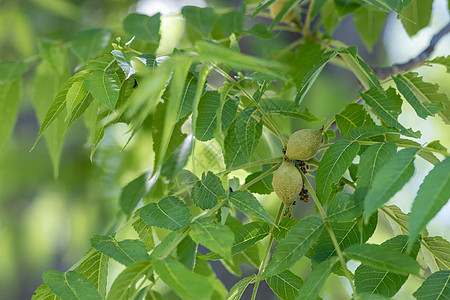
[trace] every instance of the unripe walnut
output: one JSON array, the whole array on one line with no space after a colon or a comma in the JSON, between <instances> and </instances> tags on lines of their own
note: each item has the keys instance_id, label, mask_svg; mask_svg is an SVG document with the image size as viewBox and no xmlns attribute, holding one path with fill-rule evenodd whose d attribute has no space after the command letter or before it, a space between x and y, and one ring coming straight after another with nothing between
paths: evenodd
<instances>
[{"instance_id":1,"label":"unripe walnut","mask_svg":"<svg viewBox=\"0 0 450 300\"><path fill-rule=\"evenodd\" d=\"M317 153L321 143L322 143L322 134L319 130L307 129L303 129L297 131L292 134L288 142L287 148L286 155L289 159L296 160L307 160L314 156Z\"/></svg>"},{"instance_id":2,"label":"unripe walnut","mask_svg":"<svg viewBox=\"0 0 450 300\"><path fill-rule=\"evenodd\" d=\"M279 0L275 2L269 7L270 11L270 15L272 19L276 19L275 18L289 1L290 0ZM297 16L298 15L297 10L296 8L292 8L282 19L281 22L290 22L294 20Z\"/></svg>"},{"instance_id":3,"label":"unripe walnut","mask_svg":"<svg viewBox=\"0 0 450 300\"><path fill-rule=\"evenodd\" d=\"M303 186L303 183L301 175L297 168L289 161L283 161L281 165L278 169L274 174L272 184L275 192L280 199L288 206L292 204L298 196Z\"/></svg>"}]
</instances>

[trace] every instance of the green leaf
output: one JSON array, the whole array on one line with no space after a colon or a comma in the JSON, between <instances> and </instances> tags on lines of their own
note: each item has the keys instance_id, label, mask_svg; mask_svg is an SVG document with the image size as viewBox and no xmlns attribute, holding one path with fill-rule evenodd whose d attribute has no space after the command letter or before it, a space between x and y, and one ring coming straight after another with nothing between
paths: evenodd
<instances>
[{"instance_id":1,"label":"green leaf","mask_svg":"<svg viewBox=\"0 0 450 300\"><path fill-rule=\"evenodd\" d=\"M146 246L147 251L149 251L153 249L155 245L153 235L152 228L145 223L141 218L138 218L132 225L139 237L139 238Z\"/></svg>"},{"instance_id":2,"label":"green leaf","mask_svg":"<svg viewBox=\"0 0 450 300\"><path fill-rule=\"evenodd\" d=\"M203 245L212 251L226 258L231 258L231 250L234 240L234 234L228 226L214 223L210 223L210 220L204 220L200 219L191 225L192 231L189 232L190 237L196 242Z\"/></svg>"},{"instance_id":3,"label":"green leaf","mask_svg":"<svg viewBox=\"0 0 450 300\"><path fill-rule=\"evenodd\" d=\"M423 282L419 289L414 292L413 295L416 299L421 300L444 300L450 298L450 271L439 271L432 274Z\"/></svg>"},{"instance_id":4,"label":"green leaf","mask_svg":"<svg viewBox=\"0 0 450 300\"><path fill-rule=\"evenodd\" d=\"M446 95L437 93L438 86L423 81L422 77L418 77L418 73L410 72L404 75L400 74L395 77L392 77L398 89L414 109L419 117L426 119L427 116L432 116L444 108L440 99L444 101L449 101Z\"/></svg>"},{"instance_id":5,"label":"green leaf","mask_svg":"<svg viewBox=\"0 0 450 300\"><path fill-rule=\"evenodd\" d=\"M86 88L94 97L96 99L107 106L110 110L114 110L116 104L119 97L120 85L120 80L118 76L114 73L108 73L101 71L93 71L90 75L86 80Z\"/></svg>"},{"instance_id":6,"label":"green leaf","mask_svg":"<svg viewBox=\"0 0 450 300\"><path fill-rule=\"evenodd\" d=\"M233 229L234 237L234 243L232 247L232 255L239 253L246 250L251 247L260 240L267 236L271 232L271 228L270 224L263 222L251 222L238 227Z\"/></svg>"},{"instance_id":7,"label":"green leaf","mask_svg":"<svg viewBox=\"0 0 450 300\"><path fill-rule=\"evenodd\" d=\"M299 296L295 299L305 299L309 300L316 299L327 279L331 273L334 266L337 263L338 259L337 257L333 257L313 267L312 271L309 276L308 280L304 283L299 292Z\"/></svg>"},{"instance_id":8,"label":"green leaf","mask_svg":"<svg viewBox=\"0 0 450 300\"><path fill-rule=\"evenodd\" d=\"M209 300L213 291L213 286L210 280L204 276L193 272L187 268L181 263L171 258L167 258L164 260L153 260L153 266L156 272L164 282L178 294L182 299L191 300Z\"/></svg>"},{"instance_id":9,"label":"green leaf","mask_svg":"<svg viewBox=\"0 0 450 300\"><path fill-rule=\"evenodd\" d=\"M350 165L357 154L360 147L358 142L351 142L342 140L334 143L325 153L320 162L316 178L316 184L317 194L322 204L327 203L333 195L333 188L340 180L342 176Z\"/></svg>"},{"instance_id":10,"label":"green leaf","mask_svg":"<svg viewBox=\"0 0 450 300\"><path fill-rule=\"evenodd\" d=\"M181 234L182 229L177 231L173 231L171 232L166 236L164 238L152 251L150 256L151 260L158 259L163 259L170 255L173 249L175 249L180 241L179 240L180 237L182 233Z\"/></svg>"},{"instance_id":11,"label":"green leaf","mask_svg":"<svg viewBox=\"0 0 450 300\"><path fill-rule=\"evenodd\" d=\"M298 276L288 270L286 270L275 275L268 277L266 280L267 283L272 290L280 299L285 300L294 300L299 294L300 289L303 284L303 280Z\"/></svg>"},{"instance_id":12,"label":"green leaf","mask_svg":"<svg viewBox=\"0 0 450 300\"><path fill-rule=\"evenodd\" d=\"M146 184L147 180L149 174L145 173L139 176L127 184L122 190L120 196L119 203L122 210L129 217L138 204L141 199L145 196L146 188Z\"/></svg>"},{"instance_id":13,"label":"green leaf","mask_svg":"<svg viewBox=\"0 0 450 300\"><path fill-rule=\"evenodd\" d=\"M274 228L273 232L274 238L278 241L283 240L286 236L290 229L300 221L298 220L287 217L282 217L282 218L278 226L279 227Z\"/></svg>"},{"instance_id":14,"label":"green leaf","mask_svg":"<svg viewBox=\"0 0 450 300\"><path fill-rule=\"evenodd\" d=\"M20 77L19 78L9 82L10 83L0 83L0 126L1 130L0 137L0 150L9 138L14 128L15 123L18 115L19 105L22 94L22 81ZM2 65L0 64L0 70Z\"/></svg>"},{"instance_id":15,"label":"green leaf","mask_svg":"<svg viewBox=\"0 0 450 300\"><path fill-rule=\"evenodd\" d=\"M378 294L374 294L362 293L363 294L358 294L359 299L364 300L387 300L392 299Z\"/></svg>"},{"instance_id":16,"label":"green leaf","mask_svg":"<svg viewBox=\"0 0 450 300\"><path fill-rule=\"evenodd\" d=\"M425 62L426 64L424 65L429 66L429 64L438 64L443 66L447 68L447 73L450 73L450 56L439 56L441 57L437 57L432 60Z\"/></svg>"},{"instance_id":17,"label":"green leaf","mask_svg":"<svg viewBox=\"0 0 450 300\"><path fill-rule=\"evenodd\" d=\"M253 153L259 142L260 138L262 134L262 122L257 122L252 116L255 111L256 111L256 107L252 106L246 108L241 112L237 118L235 125L235 129L238 143L243 146L243 152L248 161L250 159Z\"/></svg>"},{"instance_id":18,"label":"green leaf","mask_svg":"<svg viewBox=\"0 0 450 300\"><path fill-rule=\"evenodd\" d=\"M66 96L66 103L67 115L68 117L72 115L75 108L78 107L81 102L87 97L88 97L87 92L87 90L85 86L85 81L83 80L79 80L81 81L75 81L72 86L68 89Z\"/></svg>"},{"instance_id":19,"label":"green leaf","mask_svg":"<svg viewBox=\"0 0 450 300\"><path fill-rule=\"evenodd\" d=\"M179 56L172 58L172 62L176 67L173 72L173 76L169 87L170 97L167 102L167 104L162 132L161 141L159 147L159 159L157 160L153 170L153 174L162 166L166 152L167 152L171 137L177 122L177 111L179 107L187 74L192 62L189 58Z\"/></svg>"},{"instance_id":20,"label":"green leaf","mask_svg":"<svg viewBox=\"0 0 450 300\"><path fill-rule=\"evenodd\" d=\"M329 222L330 226L333 230L337 242L341 249L344 249L354 244L358 244L366 242L374 232L377 225L378 218L377 214L373 215L368 224L361 224L361 219L345 222ZM314 248L313 262L321 262L331 258L333 256L337 255L335 246L328 232L324 230L318 239L317 244Z\"/></svg>"},{"instance_id":21,"label":"green leaf","mask_svg":"<svg viewBox=\"0 0 450 300\"><path fill-rule=\"evenodd\" d=\"M394 296L400 289L407 280L408 276L397 274L386 270L382 270L362 264L355 270L355 286L358 293L363 293L380 294L389 297ZM405 235L399 235L384 242L382 245L390 248L392 252L401 253L405 253L408 242L408 237ZM420 247L419 243L415 243L413 251L409 254L412 258L416 258Z\"/></svg>"},{"instance_id":22,"label":"green leaf","mask_svg":"<svg viewBox=\"0 0 450 300\"><path fill-rule=\"evenodd\" d=\"M271 39L276 37L276 35L273 35L268 29L265 24L260 23L256 23L258 24L255 24L251 27L250 28L245 30L244 32L258 37L264 39Z\"/></svg>"},{"instance_id":23,"label":"green leaf","mask_svg":"<svg viewBox=\"0 0 450 300\"><path fill-rule=\"evenodd\" d=\"M70 271L63 273L54 270L50 270L43 273L43 277L44 281L52 291L55 294L62 299L67 300L73 300L90 299L94 300L97 299L101 300L102 298L97 290L92 283L87 280L86 278L74 271Z\"/></svg>"},{"instance_id":24,"label":"green leaf","mask_svg":"<svg viewBox=\"0 0 450 300\"><path fill-rule=\"evenodd\" d=\"M372 188L373 180L376 175L384 165L392 159L397 152L397 146L393 143L390 142L386 143L378 143L370 146L364 151L360 157L360 161L357 174L357 187L354 194L354 198L355 202L358 206L362 204L368 192Z\"/></svg>"},{"instance_id":25,"label":"green leaf","mask_svg":"<svg viewBox=\"0 0 450 300\"><path fill-rule=\"evenodd\" d=\"M277 114L290 117L301 119L310 122L321 121L321 119L311 114L306 108L304 112L301 112L299 107L292 101L286 100L268 99L264 99L260 104L262 108L266 113L273 114Z\"/></svg>"},{"instance_id":26,"label":"green leaf","mask_svg":"<svg viewBox=\"0 0 450 300\"><path fill-rule=\"evenodd\" d=\"M188 25L193 26L202 36L207 37L213 29L215 18L214 10L210 7L206 7L202 8L203 7L189 6L184 6L181 11L183 16L185 19Z\"/></svg>"},{"instance_id":27,"label":"green leaf","mask_svg":"<svg viewBox=\"0 0 450 300\"><path fill-rule=\"evenodd\" d=\"M196 260L197 254L198 244L192 240L189 236L186 236L177 246L176 252L177 256L177 260L185 265L188 269L193 270L196 264Z\"/></svg>"},{"instance_id":28,"label":"green leaf","mask_svg":"<svg viewBox=\"0 0 450 300\"><path fill-rule=\"evenodd\" d=\"M416 260L405 254L392 251L391 247L385 245L365 244L357 244L349 247L344 250L344 254L347 258L359 261L363 264L376 268L390 271L394 273L406 275L412 274L419 275L420 266Z\"/></svg>"},{"instance_id":29,"label":"green leaf","mask_svg":"<svg viewBox=\"0 0 450 300\"><path fill-rule=\"evenodd\" d=\"M409 4L411 0L363 0L365 3L382 9L386 11L387 12L394 11L392 12L400 13L400 11Z\"/></svg>"},{"instance_id":30,"label":"green leaf","mask_svg":"<svg viewBox=\"0 0 450 300\"><path fill-rule=\"evenodd\" d=\"M35 291L35 292L32 297L31 300L61 300L61 298L60 298L53 293L50 289L47 284L43 283L45 284L40 285Z\"/></svg>"},{"instance_id":31,"label":"green leaf","mask_svg":"<svg viewBox=\"0 0 450 300\"><path fill-rule=\"evenodd\" d=\"M415 138L420 138L421 135L419 131L415 132L411 129L407 129L402 125L398 121L398 117L401 112L401 107L402 101L399 95L395 91L391 86L385 93L378 89L373 88L361 94L361 96L368 105L372 107L377 115L389 126L399 129L403 135Z\"/></svg>"},{"instance_id":32,"label":"green leaf","mask_svg":"<svg viewBox=\"0 0 450 300\"><path fill-rule=\"evenodd\" d=\"M266 74L272 75L283 80L287 80L289 79L285 73L288 68L287 66L279 62L267 60L244 54L218 45L210 42L202 41L198 41L195 45L200 57L204 60L210 60L216 63L224 63L230 67L234 67L240 70L242 69L247 70L254 70Z\"/></svg>"},{"instance_id":33,"label":"green leaf","mask_svg":"<svg viewBox=\"0 0 450 300\"><path fill-rule=\"evenodd\" d=\"M231 288L227 296L226 300L237 300L241 299L241 297L245 290L253 279L257 276L253 274L240 280Z\"/></svg>"},{"instance_id":34,"label":"green leaf","mask_svg":"<svg viewBox=\"0 0 450 300\"><path fill-rule=\"evenodd\" d=\"M194 201L195 205L202 209L209 209L215 206L218 202L218 198L222 198L226 197L226 193L222 186L221 179L212 173L209 170L206 176L204 172L202 175L202 179L195 183L195 184L191 191L191 199Z\"/></svg>"},{"instance_id":35,"label":"green leaf","mask_svg":"<svg viewBox=\"0 0 450 300\"><path fill-rule=\"evenodd\" d=\"M133 74L137 72L136 68L133 65L132 60L134 56L132 53L128 52L123 52L119 50L112 50L111 53L124 73L125 75L125 79L127 79Z\"/></svg>"},{"instance_id":36,"label":"green leaf","mask_svg":"<svg viewBox=\"0 0 450 300\"><path fill-rule=\"evenodd\" d=\"M194 76L190 71L187 76L185 84L180 102L179 113L178 120L183 118L191 112L193 107L193 104L197 90L198 80L196 76Z\"/></svg>"},{"instance_id":37,"label":"green leaf","mask_svg":"<svg viewBox=\"0 0 450 300\"><path fill-rule=\"evenodd\" d=\"M18 62L8 62L0 63L0 85L2 85L10 83L15 82L22 77L23 73L25 73L28 69L26 64L22 61Z\"/></svg>"},{"instance_id":38,"label":"green leaf","mask_svg":"<svg viewBox=\"0 0 450 300\"><path fill-rule=\"evenodd\" d=\"M195 135L198 140L203 141L208 141L214 137L214 132L216 128L217 119L217 111L220 106L220 94L216 91L207 91L201 98L198 107L198 111L197 120L195 128Z\"/></svg>"},{"instance_id":39,"label":"green leaf","mask_svg":"<svg viewBox=\"0 0 450 300\"><path fill-rule=\"evenodd\" d=\"M269 30L273 30L273 28L281 22L286 15L300 3L303 1L301 0L286 0L288 1L284 1L284 5L277 15L275 17L269 29Z\"/></svg>"},{"instance_id":40,"label":"green leaf","mask_svg":"<svg viewBox=\"0 0 450 300\"><path fill-rule=\"evenodd\" d=\"M326 63L336 56L336 51L324 51L319 44L312 42L307 42L296 50L291 59L289 72L292 76L295 84L298 89L295 99L296 106L299 106L302 100L322 70Z\"/></svg>"},{"instance_id":41,"label":"green leaf","mask_svg":"<svg viewBox=\"0 0 450 300\"><path fill-rule=\"evenodd\" d=\"M107 29L89 29L91 30L86 30L79 33L75 37L71 42L71 47L73 51L83 62L88 60L89 58L97 56L105 47L109 44L111 36L111 31Z\"/></svg>"},{"instance_id":42,"label":"green leaf","mask_svg":"<svg viewBox=\"0 0 450 300\"><path fill-rule=\"evenodd\" d=\"M449 200L450 196L450 156L434 166L434 168L428 173L420 187L411 209L411 216L409 219L410 242L414 241L427 224L442 208Z\"/></svg>"},{"instance_id":43,"label":"green leaf","mask_svg":"<svg viewBox=\"0 0 450 300\"><path fill-rule=\"evenodd\" d=\"M64 120L64 116L59 114L65 110L64 102L66 98L66 93L74 81L69 80L65 84L64 82L69 76L70 72L67 65L61 68L65 70L62 74L55 72L48 61L43 60L37 68L35 78L33 85L33 105L41 127L33 147L35 146L40 136L45 132L47 147L53 167L54 177L58 176L59 165L63 142L67 127ZM84 74L84 72L75 74L73 78L79 78L80 74ZM66 50L61 55L68 59ZM59 88L63 85L62 89Z\"/></svg>"},{"instance_id":44,"label":"green leaf","mask_svg":"<svg viewBox=\"0 0 450 300\"><path fill-rule=\"evenodd\" d=\"M94 248L119 262L124 265L127 266L137 261L146 260L150 260L144 243L138 240L128 240L118 241L111 236L104 235L104 236L95 235L90 239L91 244Z\"/></svg>"},{"instance_id":45,"label":"green leaf","mask_svg":"<svg viewBox=\"0 0 450 300\"><path fill-rule=\"evenodd\" d=\"M232 34L233 33L238 34L242 33L243 28L245 23L245 13L244 6L242 6L241 9L233 10L229 12L220 15L220 16L217 23L220 24L221 29L223 30L223 34L224 36L228 36Z\"/></svg>"},{"instance_id":46,"label":"green leaf","mask_svg":"<svg viewBox=\"0 0 450 300\"><path fill-rule=\"evenodd\" d=\"M386 12L380 10L365 8L367 7L361 7L353 13L353 21L365 45L369 51L372 51L374 45L379 39L382 30L384 26L387 15Z\"/></svg>"},{"instance_id":47,"label":"green leaf","mask_svg":"<svg viewBox=\"0 0 450 300\"><path fill-rule=\"evenodd\" d=\"M170 180L176 177L176 176L185 166L191 154L193 141L194 140L192 134L186 137L179 147L175 148L168 158L162 165L160 175L165 177ZM172 139L176 133L175 132L181 126L177 125L185 120L184 119L177 123L174 129L174 133L171 139ZM168 143L170 145L172 141ZM183 136L185 135L181 134Z\"/></svg>"},{"instance_id":48,"label":"green leaf","mask_svg":"<svg viewBox=\"0 0 450 300\"><path fill-rule=\"evenodd\" d=\"M401 19L404 28L410 37L413 36L428 25L430 21L431 17L432 8L433 0L412 0L409 4L401 10L401 14L405 17Z\"/></svg>"},{"instance_id":49,"label":"green leaf","mask_svg":"<svg viewBox=\"0 0 450 300\"><path fill-rule=\"evenodd\" d=\"M351 221L357 217L362 214L362 207L356 205L354 198L350 195L343 192L336 195L336 196L330 204L327 209L327 221L337 221L342 222Z\"/></svg>"},{"instance_id":50,"label":"green leaf","mask_svg":"<svg viewBox=\"0 0 450 300\"><path fill-rule=\"evenodd\" d=\"M244 151L244 147L238 141L235 131L235 127L236 121L233 121L229 127L228 127L226 136L224 142L223 153L224 159L227 169L238 166L242 165L248 162Z\"/></svg>"},{"instance_id":51,"label":"green leaf","mask_svg":"<svg viewBox=\"0 0 450 300\"><path fill-rule=\"evenodd\" d=\"M191 215L189 210L185 203L180 200L179 198L171 196L172 197L166 197L161 200L157 203L151 203L141 208L140 213L141 218L150 226L155 226L172 230L177 230L186 226L189 225L191 219Z\"/></svg>"},{"instance_id":52,"label":"green leaf","mask_svg":"<svg viewBox=\"0 0 450 300\"><path fill-rule=\"evenodd\" d=\"M151 261L139 261L130 265L125 269L117 276L110 289L107 299L110 300L124 300L129 299L129 289L135 289L138 281L144 276L148 273L151 268Z\"/></svg>"},{"instance_id":53,"label":"green leaf","mask_svg":"<svg viewBox=\"0 0 450 300\"><path fill-rule=\"evenodd\" d=\"M256 197L254 197L251 193L244 191L237 191L229 194L229 200L234 207L246 215L252 214L258 218L271 224L275 225L271 217L258 201Z\"/></svg>"},{"instance_id":54,"label":"green leaf","mask_svg":"<svg viewBox=\"0 0 450 300\"><path fill-rule=\"evenodd\" d=\"M229 127L235 118L237 111L238 106L239 104L239 100L236 96L232 98L228 97L225 101L223 105L221 119L222 127L222 131Z\"/></svg>"},{"instance_id":55,"label":"green leaf","mask_svg":"<svg viewBox=\"0 0 450 300\"><path fill-rule=\"evenodd\" d=\"M264 9L268 7L277 0L262 0L264 1L260 1L260 2L255 9L256 10L252 13L251 18L253 18Z\"/></svg>"},{"instance_id":56,"label":"green leaf","mask_svg":"<svg viewBox=\"0 0 450 300\"><path fill-rule=\"evenodd\" d=\"M290 267L301 258L305 254L320 235L323 228L323 222L320 218L313 216L309 216L304 218L291 228L291 230L287 233L286 238L280 241L276 248L268 265L263 274L264 278L278 273Z\"/></svg>"},{"instance_id":57,"label":"green leaf","mask_svg":"<svg viewBox=\"0 0 450 300\"><path fill-rule=\"evenodd\" d=\"M155 166L160 161L162 161L161 171L160 175L168 177L173 176L179 166L178 163L182 164L184 160L173 162L177 155L181 158L188 153L190 154L190 150L181 148L192 141L192 137L182 133L182 127L186 120L184 119L179 120L174 126L165 154L160 151L166 112L167 108L166 102L158 104L152 119L152 126L153 130L152 134L153 140L153 150L155 154L154 161ZM160 159L160 155L164 155L164 159ZM178 151L175 150L181 147ZM179 153L174 154L175 151Z\"/></svg>"},{"instance_id":58,"label":"green leaf","mask_svg":"<svg viewBox=\"0 0 450 300\"><path fill-rule=\"evenodd\" d=\"M35 104L39 118L42 120L40 130L36 138L33 148L34 148L41 136L65 109L67 94L69 90L76 81L85 80L92 73L89 71L80 71L63 83L60 89L59 87L61 78L51 78L54 80L49 81L48 69L45 64L41 64L38 69L39 78L37 76L34 87L35 91ZM39 117L44 115L43 108L45 104L40 102L44 100L39 97L42 92L38 92L38 89L49 93L55 89L55 85L58 91L51 106L47 110L45 117ZM49 85L48 88L52 87L51 90L44 89L42 85ZM46 100L51 97L50 94L46 94ZM60 124L53 126L59 128ZM43 73L47 71L47 74ZM41 76L41 71L42 73L42 79Z\"/></svg>"},{"instance_id":59,"label":"green leaf","mask_svg":"<svg viewBox=\"0 0 450 300\"><path fill-rule=\"evenodd\" d=\"M348 48L342 49L338 51L340 55L344 61L350 69L362 84L366 90L371 89L375 89L374 88L379 90L379 92L383 91L380 83L378 79L371 68L357 55L357 47L350 47Z\"/></svg>"},{"instance_id":60,"label":"green leaf","mask_svg":"<svg viewBox=\"0 0 450 300\"><path fill-rule=\"evenodd\" d=\"M269 194L273 192L274 191L272 185L273 174L271 174L254 183L247 188L250 192L254 193L263 194ZM258 171L247 176L245 180L246 184L250 182L262 174L262 171Z\"/></svg>"},{"instance_id":61,"label":"green leaf","mask_svg":"<svg viewBox=\"0 0 450 300\"><path fill-rule=\"evenodd\" d=\"M345 139L352 140L351 131L363 126L366 119L367 113L362 105L355 103L351 103L346 106L343 111L336 115L336 123L338 127L342 137Z\"/></svg>"},{"instance_id":62,"label":"green leaf","mask_svg":"<svg viewBox=\"0 0 450 300\"><path fill-rule=\"evenodd\" d=\"M103 299L106 294L107 279L108 273L108 267L109 257L102 253L96 250L91 248L88 252L83 260L77 269L77 272L82 275L91 282L94 286L99 292Z\"/></svg>"},{"instance_id":63,"label":"green leaf","mask_svg":"<svg viewBox=\"0 0 450 300\"><path fill-rule=\"evenodd\" d=\"M381 167L375 176L373 180L371 189L368 191L364 201L365 215L365 223L372 214L392 197L407 183L414 173L414 164L413 162L416 154L419 149L417 148L406 148L396 153L389 162L388 162Z\"/></svg>"},{"instance_id":64,"label":"green leaf","mask_svg":"<svg viewBox=\"0 0 450 300\"><path fill-rule=\"evenodd\" d=\"M132 118L136 119L135 123L140 126L151 112L155 109L158 103L160 103L160 99L166 87L166 85L171 73L171 67L169 63L165 63L158 67L151 70L149 74L141 79L137 88L129 100L129 106L124 115L128 118Z\"/></svg>"},{"instance_id":65,"label":"green leaf","mask_svg":"<svg viewBox=\"0 0 450 300\"><path fill-rule=\"evenodd\" d=\"M383 207L383 212L387 215L389 216L388 220L390 223L392 231L393 229L394 234L408 234L408 223L409 215L405 214L400 208L394 205L390 205Z\"/></svg>"},{"instance_id":66,"label":"green leaf","mask_svg":"<svg viewBox=\"0 0 450 300\"><path fill-rule=\"evenodd\" d=\"M141 40L146 41L152 43L158 43L160 36L159 32L161 24L161 15L162 14L158 13L152 16L143 15L143 14L134 13L129 15L124 19L123 23L124 31L132 35Z\"/></svg>"},{"instance_id":67,"label":"green leaf","mask_svg":"<svg viewBox=\"0 0 450 300\"><path fill-rule=\"evenodd\" d=\"M370 126L356 127L355 129L351 130L350 134L353 139L362 140L367 140L372 137L377 136L383 135L386 133L398 133L397 129L384 127L375 125L368 125Z\"/></svg>"},{"instance_id":68,"label":"green leaf","mask_svg":"<svg viewBox=\"0 0 450 300\"><path fill-rule=\"evenodd\" d=\"M428 249L431 253L435 262L439 270L450 270L450 252L447 250L450 249L450 243L445 239L439 236L434 237L424 237L423 240L428 246L427 250Z\"/></svg>"}]
</instances>

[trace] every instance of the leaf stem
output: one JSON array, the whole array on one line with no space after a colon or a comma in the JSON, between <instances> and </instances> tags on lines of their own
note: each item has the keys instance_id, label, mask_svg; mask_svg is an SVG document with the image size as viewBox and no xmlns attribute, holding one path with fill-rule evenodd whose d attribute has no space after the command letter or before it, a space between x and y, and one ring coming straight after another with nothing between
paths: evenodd
<instances>
[{"instance_id":1,"label":"leaf stem","mask_svg":"<svg viewBox=\"0 0 450 300\"><path fill-rule=\"evenodd\" d=\"M343 269L346 276L350 283L355 299L358 299L357 293L353 283L352 277L348 269L341 249L335 235L333 230L328 221L326 221L327 216L320 201L317 196L312 186L303 172L300 172L302 176L304 184L305 184L313 199L317 208L318 208L319 213L324 220L324 223L330 236Z\"/></svg>"},{"instance_id":2,"label":"leaf stem","mask_svg":"<svg viewBox=\"0 0 450 300\"><path fill-rule=\"evenodd\" d=\"M309 29L311 20L312 10L314 6L315 2L315 0L311 0L310 4L309 5L306 17L305 22L303 29L304 36L308 36L309 34Z\"/></svg>"},{"instance_id":3,"label":"leaf stem","mask_svg":"<svg viewBox=\"0 0 450 300\"><path fill-rule=\"evenodd\" d=\"M271 231L269 234L269 238L268 242L266 246L265 252L259 268L258 273L256 278L262 274L266 267L269 261L270 254L270 250L273 243L274 238L273 233L274 229L278 226L285 207L285 203L281 202L275 221L276 226L273 226ZM254 300L256 296L260 281L261 280L257 280L254 285L251 300Z\"/></svg>"},{"instance_id":4,"label":"leaf stem","mask_svg":"<svg viewBox=\"0 0 450 300\"><path fill-rule=\"evenodd\" d=\"M268 128L273 130L280 140L285 148L286 148L287 143L287 139L283 136L275 124L269 116L262 108L258 102L250 95L246 89L245 89L236 81L228 74L223 70L215 65L214 64L214 69L225 78L229 81L233 83L248 99L254 104L261 113L268 124Z\"/></svg>"},{"instance_id":5,"label":"leaf stem","mask_svg":"<svg viewBox=\"0 0 450 300\"><path fill-rule=\"evenodd\" d=\"M440 154L444 156L450 156L450 153L449 153L445 151L428 147L423 147L407 144L399 143L395 143L398 147L407 148L419 148L421 152L422 151L428 152L432 152ZM373 145L381 142L363 141L359 141L357 142L361 145ZM326 144L319 147L319 151L327 149L335 143L328 143L330 144Z\"/></svg>"}]
</instances>

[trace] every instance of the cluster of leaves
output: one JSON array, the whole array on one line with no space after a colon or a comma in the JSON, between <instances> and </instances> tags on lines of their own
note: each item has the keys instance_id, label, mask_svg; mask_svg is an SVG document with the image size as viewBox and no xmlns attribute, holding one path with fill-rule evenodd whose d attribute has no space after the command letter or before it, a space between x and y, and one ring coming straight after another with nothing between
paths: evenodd
<instances>
[{"instance_id":1,"label":"cluster of leaves","mask_svg":"<svg viewBox=\"0 0 450 300\"><path fill-rule=\"evenodd\" d=\"M404 98L421 118L438 116L450 124L450 102L447 95L439 93L437 85L425 81L414 72L406 72L381 82L357 53L357 48L344 46L321 33L322 24L329 34L344 15L351 13L364 41L370 46L377 40L386 14L392 11L400 16L408 33L414 34L429 23L429 13L417 15L413 12L424 7L431 10L432 1L411 0L407 1L312 1L306 6L299 0L288 1L269 27L261 23L245 28L246 13L256 16L276 0L219 12L210 7L185 6L181 11L186 23L185 45L164 56L157 52L160 39L161 15L130 14L123 21L123 30L93 29L82 32L69 43L41 42L41 58L34 77L34 106L41 125L35 144L44 135L56 173L64 137L69 127L82 116L88 131L93 156L109 125L126 123L130 132L129 141L139 138L139 132L151 131L155 157L152 169L134 179L123 188L119 201L121 210L127 221L117 220L119 230L90 238L92 248L67 272L47 271L43 274L44 284L37 289L32 299L163 299L153 288L160 279L183 299L239 299L250 284L255 284L253 299L263 279L281 299L315 299L331 273L347 277L353 289L353 297L384 299L396 294L410 275L426 278L414 295L417 299L443 299L450 294L450 243L441 237L428 237L424 228L450 198L450 160L447 150L437 140L423 146L415 141L422 134L398 122ZM272 115L298 118L309 122L321 121L301 105L301 101L325 65L337 61L345 65L363 85L360 97L347 106L324 126L326 144L321 147L325 152L319 161L316 157L306 163L318 166L315 190L304 175L305 184L315 202L318 214L298 220L283 217L283 203L274 219L253 195L272 193L271 176L282 160L267 149L286 147L286 139ZM247 34L268 40L285 27L278 27L280 20L296 7L304 8L306 16L287 25L301 34L299 41L272 60L242 54L238 41ZM13 128L20 98L22 74L28 69L24 62L0 64L0 104L8 103L0 112L2 145ZM434 165L422 184L412 206L411 215L406 215L398 207L385 205L412 176L417 155ZM198 146L206 147L216 144L222 151L225 170L215 174L205 165L200 179L187 166ZM258 270L256 274L243 278L228 291L214 273L210 265L210 260L220 260L231 273L241 276L240 263L248 263ZM379 245L366 243L376 229L379 215L392 221L399 234ZM305 255L312 261L312 270L306 282L288 269ZM113 259L125 267L107 290L108 260ZM119 231L131 224L139 238L118 238ZM241 169L251 173L242 184L228 173ZM450 66L449 58L440 57L423 64ZM362 262L353 275L345 264L350 260ZM71 73L69 57L75 55L79 61L75 74ZM342 139L332 141L336 133L327 128L335 122ZM219 88L211 74L221 76L225 81ZM203 256L198 250L199 243L211 251ZM418 262L419 255L429 257L426 262ZM342 188L346 185L354 189L352 194ZM247 217L237 219L237 210ZM111 43L112 36L120 36L115 43Z\"/></svg>"}]
</instances>

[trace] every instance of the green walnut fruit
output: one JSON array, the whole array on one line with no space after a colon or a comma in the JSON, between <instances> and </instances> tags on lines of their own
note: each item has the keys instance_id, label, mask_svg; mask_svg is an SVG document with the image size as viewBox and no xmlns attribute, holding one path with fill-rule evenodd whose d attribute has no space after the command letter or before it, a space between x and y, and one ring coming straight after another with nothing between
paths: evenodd
<instances>
[{"instance_id":1,"label":"green walnut fruit","mask_svg":"<svg viewBox=\"0 0 450 300\"><path fill-rule=\"evenodd\" d=\"M272 184L275 192L280 199L288 206L292 204L298 196L302 188L303 184L302 178L300 173L296 167L292 163L288 161L283 161L281 165L278 169L274 174Z\"/></svg>"},{"instance_id":2,"label":"green walnut fruit","mask_svg":"<svg viewBox=\"0 0 450 300\"><path fill-rule=\"evenodd\" d=\"M269 7L270 11L270 15L272 19L276 19L275 18L289 1L290 0L279 0L275 2ZM282 19L281 22L290 22L297 18L298 12L296 8L292 8Z\"/></svg>"},{"instance_id":3,"label":"green walnut fruit","mask_svg":"<svg viewBox=\"0 0 450 300\"><path fill-rule=\"evenodd\" d=\"M322 142L322 134L319 130L307 129L303 129L293 133L288 142L287 148L286 155L289 159L296 160L307 160L313 157L317 153L320 146Z\"/></svg>"}]
</instances>

